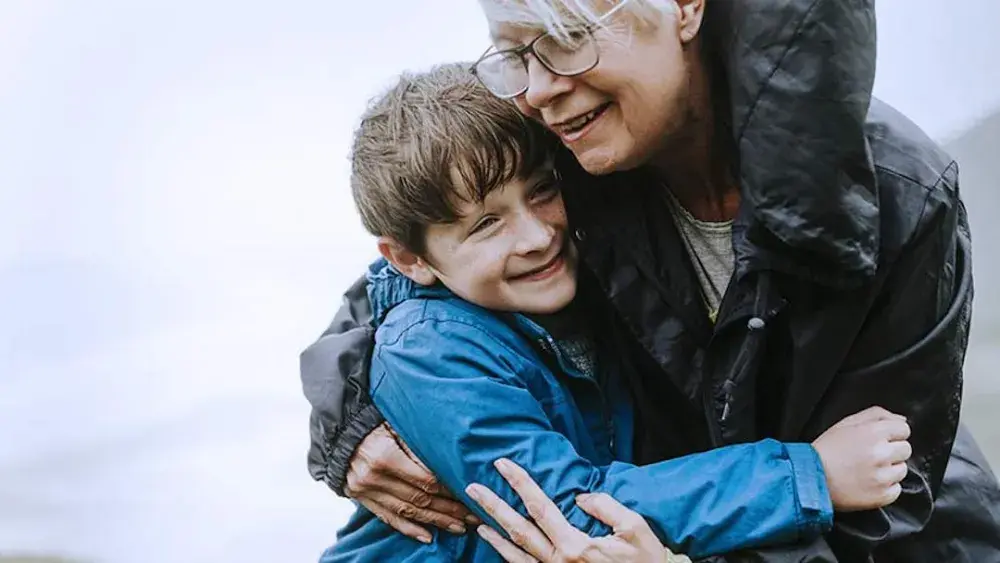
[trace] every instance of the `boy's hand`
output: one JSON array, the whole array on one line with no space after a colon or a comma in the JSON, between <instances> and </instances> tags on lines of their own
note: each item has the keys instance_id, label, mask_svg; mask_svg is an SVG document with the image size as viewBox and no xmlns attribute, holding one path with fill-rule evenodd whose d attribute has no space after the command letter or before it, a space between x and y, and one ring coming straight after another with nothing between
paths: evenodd
<instances>
[{"instance_id":1,"label":"boy's hand","mask_svg":"<svg viewBox=\"0 0 1000 563\"><path fill-rule=\"evenodd\" d=\"M360 444L352 457L344 490L347 496L356 500L381 520L403 534L424 543L431 542L431 534L416 522L428 524L456 533L466 533L465 521L473 525L479 522L463 505L457 502L438 484L436 479L424 465L409 450L387 423L383 423L369 434Z\"/></svg>"},{"instance_id":2,"label":"boy's hand","mask_svg":"<svg viewBox=\"0 0 1000 563\"><path fill-rule=\"evenodd\" d=\"M905 418L878 407L871 408L843 419L825 432L812 443L818 453L825 471L834 509L841 512L868 510L882 507L893 503L901 494L901 482L909 472L906 463L912 453L912 449L908 441L910 428Z\"/></svg>"},{"instance_id":3,"label":"boy's hand","mask_svg":"<svg viewBox=\"0 0 1000 563\"><path fill-rule=\"evenodd\" d=\"M604 493L577 496L577 503L582 510L612 527L614 534L594 539L571 525L553 502L523 468L508 460L500 460L494 465L523 501L532 520L528 520L489 489L477 484L470 485L467 491L504 530L511 539L507 539L486 525L479 526L477 531L507 562L515 563L691 563L686 556L673 554L661 544L645 520L637 513L630 510Z\"/></svg>"}]
</instances>

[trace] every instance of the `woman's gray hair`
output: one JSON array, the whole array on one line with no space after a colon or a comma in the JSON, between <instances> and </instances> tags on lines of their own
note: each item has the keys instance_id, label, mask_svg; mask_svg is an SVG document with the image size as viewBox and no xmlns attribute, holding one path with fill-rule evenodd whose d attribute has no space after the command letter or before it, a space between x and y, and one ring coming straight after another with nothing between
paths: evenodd
<instances>
[{"instance_id":1,"label":"woman's gray hair","mask_svg":"<svg viewBox=\"0 0 1000 563\"><path fill-rule=\"evenodd\" d=\"M566 38L568 33L582 26L592 26L603 27L610 24L606 16L612 12L626 14L641 23L649 23L658 22L665 14L675 12L677 8L676 0L479 0L488 21L492 24L507 24L541 29L560 39Z\"/></svg>"}]
</instances>

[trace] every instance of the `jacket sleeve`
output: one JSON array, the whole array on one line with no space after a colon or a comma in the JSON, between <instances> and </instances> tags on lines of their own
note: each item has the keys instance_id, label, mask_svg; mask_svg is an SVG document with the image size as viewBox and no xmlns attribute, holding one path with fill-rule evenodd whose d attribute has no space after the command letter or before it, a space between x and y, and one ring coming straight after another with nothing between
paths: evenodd
<instances>
[{"instance_id":1,"label":"jacket sleeve","mask_svg":"<svg viewBox=\"0 0 1000 563\"><path fill-rule=\"evenodd\" d=\"M890 506L873 511L837 515L834 529L824 540L786 552L778 551L735 555L729 561L751 562L806 561L869 561L873 555L890 560L910 561L908 544L924 539L920 533L928 524L949 462L959 425L964 361L970 325L972 297L971 247L965 209L958 195L957 168L952 164L935 187L926 190L925 204L913 236L880 279L882 285L863 329L804 434L813 437L846 416L875 404L906 416L910 424L913 450L901 497ZM937 518L953 518L955 523L935 522L936 527L957 533L963 519L943 514Z\"/></svg>"},{"instance_id":2,"label":"jacket sleeve","mask_svg":"<svg viewBox=\"0 0 1000 563\"><path fill-rule=\"evenodd\" d=\"M331 324L319 339L300 355L300 371L304 393L311 405L310 426L310 447L307 460L309 472L314 479L323 481L336 493L342 495L350 458L360 442L383 421L383 417L371 402L368 391L370 358L374 342L374 330L371 325L371 313L366 290L366 281L363 276L353 284L344 295L343 304Z\"/></svg>"},{"instance_id":3,"label":"jacket sleeve","mask_svg":"<svg viewBox=\"0 0 1000 563\"><path fill-rule=\"evenodd\" d=\"M765 544L799 541L818 536L832 524L832 507L818 455L808 444L785 444L772 440L734 446L641 467L617 462L599 468L579 455L567 437L555 430L534 390L543 377L536 366L481 329L461 322L423 320L405 330L399 340L378 346L373 366L373 399L402 438L456 496L486 521L500 529L464 492L468 484L478 481L525 515L524 504L493 467L492 462L504 456L525 468L559 507L572 525L593 536L612 533L607 526L575 506L576 495L589 492L605 492L646 518L662 542L676 551L697 556Z\"/></svg>"},{"instance_id":4,"label":"jacket sleeve","mask_svg":"<svg viewBox=\"0 0 1000 563\"><path fill-rule=\"evenodd\" d=\"M912 238L887 271L885 281L864 328L846 362L845 370L834 379L815 420L819 428L826 428L845 415L874 404L906 416L910 424L913 452L901 496L894 504L880 510L839 516L834 535L838 550L855 557L890 551L900 540L921 532L928 522L949 461L958 428L961 403L964 362L971 319L972 291L971 247L965 210L958 195L957 168L952 164L939 181L939 185L927 190L924 208Z\"/></svg>"}]
</instances>

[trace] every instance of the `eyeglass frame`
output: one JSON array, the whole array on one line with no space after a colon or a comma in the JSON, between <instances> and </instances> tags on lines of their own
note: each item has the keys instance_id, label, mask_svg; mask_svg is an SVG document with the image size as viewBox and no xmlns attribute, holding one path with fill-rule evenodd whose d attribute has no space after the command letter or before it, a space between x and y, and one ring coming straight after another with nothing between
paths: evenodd
<instances>
[{"instance_id":1,"label":"eyeglass frame","mask_svg":"<svg viewBox=\"0 0 1000 563\"><path fill-rule=\"evenodd\" d=\"M508 100L523 95L530 87L530 69L525 55L529 53L548 71L555 75L563 77L572 77L581 75L595 68L600 63L600 50L596 44L596 39L593 34L605 19L609 18L627 4L630 0L623 0L599 18L597 22L588 24L579 29L589 35L589 41L594 43L595 55L593 63L582 70L565 73L558 71L545 62L544 57L540 57L535 50L535 43L546 37L554 37L548 32L543 32L526 44L521 46L508 49L496 50L491 46L472 64L469 70L484 87L492 94L498 98ZM528 79L524 87L514 94L500 95L493 91L476 70L483 60L500 54L511 54L517 57L523 66Z\"/></svg>"}]
</instances>

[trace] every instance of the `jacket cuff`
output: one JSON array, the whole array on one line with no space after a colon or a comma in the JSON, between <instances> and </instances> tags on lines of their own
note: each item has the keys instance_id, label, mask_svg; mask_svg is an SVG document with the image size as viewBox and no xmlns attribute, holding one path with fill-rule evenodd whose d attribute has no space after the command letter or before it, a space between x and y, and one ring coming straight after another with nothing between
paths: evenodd
<instances>
[{"instance_id":1,"label":"jacket cuff","mask_svg":"<svg viewBox=\"0 0 1000 563\"><path fill-rule=\"evenodd\" d=\"M347 472L354 453L360 443L377 427L386 420L374 404L369 403L347 420L341 431L332 441L328 458L325 482L334 492L343 497L347 496L343 490L346 483Z\"/></svg>"},{"instance_id":2,"label":"jacket cuff","mask_svg":"<svg viewBox=\"0 0 1000 563\"><path fill-rule=\"evenodd\" d=\"M801 443L786 444L786 449L792 469L799 509L801 534L810 538L829 531L832 527L834 514L832 502L827 485L825 472L818 454L812 445Z\"/></svg>"}]
</instances>

